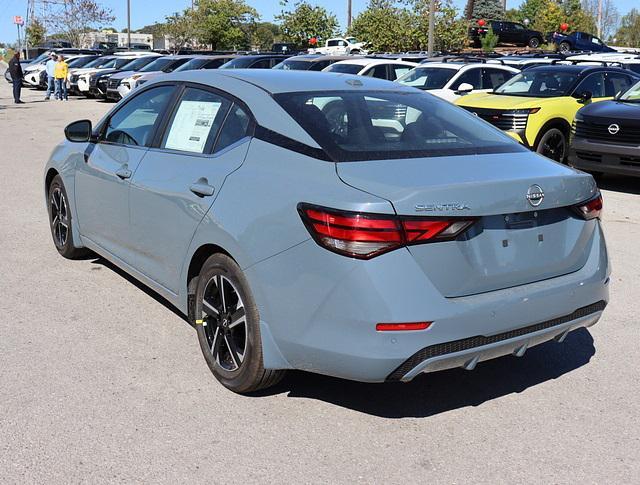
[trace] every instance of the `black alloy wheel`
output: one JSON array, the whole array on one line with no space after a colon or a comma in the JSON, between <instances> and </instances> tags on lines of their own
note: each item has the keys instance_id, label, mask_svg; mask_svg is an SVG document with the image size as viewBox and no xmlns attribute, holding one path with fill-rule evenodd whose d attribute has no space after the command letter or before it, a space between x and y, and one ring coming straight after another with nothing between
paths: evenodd
<instances>
[{"instance_id":1,"label":"black alloy wheel","mask_svg":"<svg viewBox=\"0 0 640 485\"><path fill-rule=\"evenodd\" d=\"M537 146L536 151L546 157L563 164L566 156L567 146L566 137L562 131L556 128L552 128L544 133Z\"/></svg>"},{"instance_id":2,"label":"black alloy wheel","mask_svg":"<svg viewBox=\"0 0 640 485\"><path fill-rule=\"evenodd\" d=\"M201 349L208 365L215 377L227 388L238 393L247 393L272 386L279 382L285 374L284 370L264 369L263 353L259 313L246 277L236 262L227 255L218 253L207 258L194 284L195 298L194 308L195 324Z\"/></svg>"},{"instance_id":3,"label":"black alloy wheel","mask_svg":"<svg viewBox=\"0 0 640 485\"><path fill-rule=\"evenodd\" d=\"M60 175L56 175L53 179L49 187L48 196L48 208L50 228L54 244L58 252L64 257L70 259L74 259L85 256L88 252L86 249L74 246L73 239L73 235L72 216L69 204L69 200L62 180Z\"/></svg>"}]
</instances>

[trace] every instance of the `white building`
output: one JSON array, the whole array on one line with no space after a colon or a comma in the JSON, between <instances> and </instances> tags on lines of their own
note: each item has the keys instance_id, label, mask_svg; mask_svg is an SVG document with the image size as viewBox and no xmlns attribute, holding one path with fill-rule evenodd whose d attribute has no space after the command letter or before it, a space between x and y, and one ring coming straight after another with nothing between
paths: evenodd
<instances>
[{"instance_id":1,"label":"white building","mask_svg":"<svg viewBox=\"0 0 640 485\"><path fill-rule=\"evenodd\" d=\"M116 43L118 47L127 47L128 43L128 33L114 33L107 31L103 31L101 32L89 32L81 35L81 48L90 48L98 43ZM154 47L154 40L152 34L140 33L131 33L131 44L145 44L152 48Z\"/></svg>"}]
</instances>

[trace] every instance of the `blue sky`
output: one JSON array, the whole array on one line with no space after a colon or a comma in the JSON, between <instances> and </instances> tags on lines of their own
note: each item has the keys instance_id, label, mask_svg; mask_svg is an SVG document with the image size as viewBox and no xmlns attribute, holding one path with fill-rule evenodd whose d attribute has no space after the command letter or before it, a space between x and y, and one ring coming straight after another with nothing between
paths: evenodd
<instances>
[{"instance_id":1,"label":"blue sky","mask_svg":"<svg viewBox=\"0 0 640 485\"><path fill-rule=\"evenodd\" d=\"M162 19L167 15L191 5L191 0L131 0L132 29L136 29ZM12 42L16 40L16 28L12 23L13 15L20 15L25 16L27 0L0 0L0 41ZM282 10L278 0L247 0L247 2L258 10L263 20L273 20L274 16ZM126 27L126 0L103 0L102 3L113 10L116 20L113 24L119 30ZM346 22L346 10L347 0L308 0L312 3L320 4L331 10L336 14L343 26ZM638 0L613 0L622 14L626 13L635 5L637 5ZM355 15L365 7L369 0L352 0ZM507 7L518 6L523 0L507 0ZM454 0L455 4L459 7L464 6L466 0ZM296 0L291 0L291 4Z\"/></svg>"}]
</instances>

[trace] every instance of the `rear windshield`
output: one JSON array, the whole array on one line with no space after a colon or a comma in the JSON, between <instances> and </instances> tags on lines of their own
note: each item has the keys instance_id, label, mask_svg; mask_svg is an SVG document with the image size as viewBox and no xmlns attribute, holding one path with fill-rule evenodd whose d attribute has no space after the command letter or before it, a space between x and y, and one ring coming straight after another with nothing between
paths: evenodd
<instances>
[{"instance_id":1,"label":"rear windshield","mask_svg":"<svg viewBox=\"0 0 640 485\"><path fill-rule=\"evenodd\" d=\"M487 153L500 153L526 151L523 147L501 131L461 109L443 100L421 92L359 91L337 91L331 92L282 93L274 96L277 101L335 161L350 161L409 158Z\"/></svg>"},{"instance_id":2,"label":"rear windshield","mask_svg":"<svg viewBox=\"0 0 640 485\"><path fill-rule=\"evenodd\" d=\"M565 71L536 69L522 72L509 80L495 90L497 94L531 97L549 97L568 96L572 87L577 79L577 74Z\"/></svg>"},{"instance_id":3,"label":"rear windshield","mask_svg":"<svg viewBox=\"0 0 640 485\"><path fill-rule=\"evenodd\" d=\"M442 89L457 71L456 69L428 67L419 67L414 69L397 79L399 83L427 90L432 89Z\"/></svg>"},{"instance_id":4,"label":"rear windshield","mask_svg":"<svg viewBox=\"0 0 640 485\"><path fill-rule=\"evenodd\" d=\"M325 69L328 72L339 73L352 74L356 74L362 70L365 66L357 64L341 63L336 63L329 66Z\"/></svg>"}]
</instances>

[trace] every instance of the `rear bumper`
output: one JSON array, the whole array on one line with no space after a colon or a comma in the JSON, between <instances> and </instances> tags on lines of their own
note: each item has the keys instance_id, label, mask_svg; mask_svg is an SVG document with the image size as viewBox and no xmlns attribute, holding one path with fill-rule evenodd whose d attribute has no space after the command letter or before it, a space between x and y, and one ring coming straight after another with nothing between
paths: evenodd
<instances>
[{"instance_id":1,"label":"rear bumper","mask_svg":"<svg viewBox=\"0 0 640 485\"><path fill-rule=\"evenodd\" d=\"M587 171L608 173L621 175L640 176L640 139L637 146L607 144L605 143L592 142L581 138L573 138L569 154L569 162L573 167Z\"/></svg>"},{"instance_id":2,"label":"rear bumper","mask_svg":"<svg viewBox=\"0 0 640 485\"><path fill-rule=\"evenodd\" d=\"M576 328L590 326L597 322L609 297L609 264L604 238L598 222L592 221L596 225L587 261L581 269L562 276L519 286L464 297L446 298L437 289L407 250L397 250L367 261L351 260L324 250L311 240L245 269L264 324L288 367L360 381L410 380L420 373L455 367L473 368L476 362L516 352L563 335ZM375 323L419 322L433 322L427 330L377 333ZM281 363L272 366L269 351L265 349L265 368L286 368ZM433 347L450 349L437 355L424 352ZM596 304L600 305L591 313L583 315L584 308Z\"/></svg>"},{"instance_id":3,"label":"rear bumper","mask_svg":"<svg viewBox=\"0 0 640 485\"><path fill-rule=\"evenodd\" d=\"M589 327L597 323L606 305L606 301L601 301L577 310L571 314L536 324L489 336L476 336L461 340L433 345L420 350L401 365L387 377L387 381L409 381L420 373L424 373L461 367L467 370L473 370L478 362L508 355L522 357L527 349L553 339L561 343L569 332L582 327Z\"/></svg>"}]
</instances>

